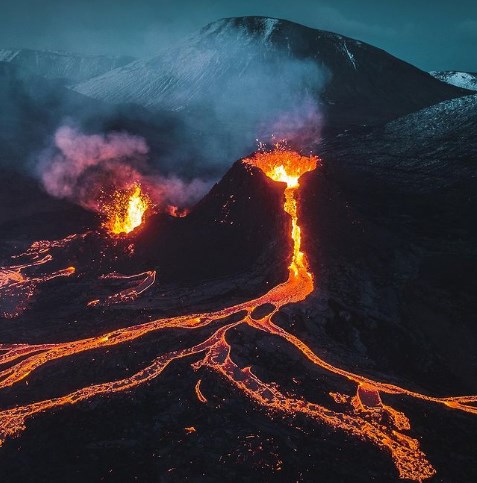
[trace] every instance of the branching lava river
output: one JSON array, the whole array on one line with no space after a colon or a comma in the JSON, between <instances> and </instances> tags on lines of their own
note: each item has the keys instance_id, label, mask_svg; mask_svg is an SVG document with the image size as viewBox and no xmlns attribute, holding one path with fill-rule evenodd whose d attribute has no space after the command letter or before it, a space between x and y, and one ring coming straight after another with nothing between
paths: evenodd
<instances>
[{"instance_id":1,"label":"branching lava river","mask_svg":"<svg viewBox=\"0 0 477 483\"><path fill-rule=\"evenodd\" d=\"M32 345L26 344L0 344L0 389L15 386L40 367L53 361L94 349L106 348L137 339L149 333L171 328L192 329L202 328L228 316L241 313L245 314L241 320L223 324L211 336L194 346L160 355L148 365L130 377L83 387L63 396L39 401L0 411L0 445L8 438L16 437L25 430L28 419L40 413L67 405L71 405L99 396L130 390L159 376L173 361L201 354L201 359L193 364L194 369L207 367L251 399L255 404L271 413L286 415L301 414L317 422L325 424L372 443L390 455L401 478L421 481L434 476L435 470L420 448L418 441L408 434L410 423L406 415L382 402L380 394L410 397L464 412L477 414L477 396L448 397L442 398L419 393L394 385L370 379L333 365L320 358L311 348L300 339L274 323L274 316L283 306L303 301L314 289L314 279L308 268L307 256L301 249L301 234L297 211L297 195L300 175L317 168L318 158L311 156L302 156L295 152L277 149L271 152L260 152L242 162L260 169L274 181L286 183L283 208L290 217L293 249L287 280L256 299L213 312L159 319L109 332L99 336L61 343ZM330 402L339 403L342 411L335 411L299 397L288 396L275 384L263 382L248 368L239 367L234 360L227 337L228 331L240 324L246 324L255 329L281 338L296 348L313 365L356 384L356 394L329 393ZM155 272L148 272L139 277L139 288L117 295L127 299L131 294L145 289L154 282ZM273 307L270 313L257 320L252 317L253 310L265 304ZM195 387L196 396L205 404L208 400L201 392L199 379ZM14 267L8 276L15 280L22 267Z\"/></svg>"}]
</instances>

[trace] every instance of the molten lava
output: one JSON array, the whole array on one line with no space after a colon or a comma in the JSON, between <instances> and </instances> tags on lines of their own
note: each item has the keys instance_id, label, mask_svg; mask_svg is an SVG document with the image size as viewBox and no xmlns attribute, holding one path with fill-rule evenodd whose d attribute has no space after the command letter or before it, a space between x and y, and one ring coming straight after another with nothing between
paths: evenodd
<instances>
[{"instance_id":1,"label":"molten lava","mask_svg":"<svg viewBox=\"0 0 477 483\"><path fill-rule=\"evenodd\" d=\"M152 204L149 197L143 192L140 185L136 183L130 189L117 191L113 194L111 202L104 205L104 209L107 219L104 225L110 232L117 235L129 233L142 224L146 211L150 208Z\"/></svg>"},{"instance_id":2,"label":"molten lava","mask_svg":"<svg viewBox=\"0 0 477 483\"><path fill-rule=\"evenodd\" d=\"M389 453L401 477L417 481L432 477L436 472L420 448L419 441L405 433L411 429L410 421L405 414L383 403L380 395L408 397L471 414L477 414L477 396L437 397L419 393L396 385L371 379L323 360L305 342L275 323L274 316L286 305L303 301L315 288L313 276L309 271L306 254L301 249L301 232L298 220L296 196L301 175L316 168L318 159L283 150L276 150L268 153L258 153L243 162L260 169L273 180L285 183L283 209L291 218L292 257L287 280L255 299L215 311L154 320L114 330L104 334L74 341L34 345L26 344L0 344L0 389L16 386L45 364L88 351L128 343L149 333L176 328L192 330L202 328L217 323L221 324L208 338L193 346L158 355L151 363L132 375L126 374L124 378L85 386L65 395L0 410L0 445L9 437L15 437L25 430L26 420L42 412L67 405L72 405L102 395L109 395L132 389L156 378L174 361L194 356L197 361L191 365L196 370L206 366L269 413L293 416L300 414L369 442ZM242 368L233 361L231 344L227 340L228 331L244 323L252 328L282 339L299 351L305 359L321 373L325 371L354 385L355 394L328 393L331 408L281 391L277 384L263 381L248 367ZM131 287L112 296L109 303L136 298L154 282L155 272L145 272L131 277L112 274L107 278L127 278L135 281ZM130 204L128 197L124 213L141 212L135 219L140 224L148 203ZM272 305L274 310L256 321L251 314L262 305ZM204 405L209 402L200 389L200 378L195 387L197 397ZM20 275L4 275L6 287L16 283ZM117 233L132 231L118 222ZM141 199L141 190L135 187L132 199ZM243 314L241 318L232 323L228 316ZM97 305L100 300L91 301L91 306ZM124 221L127 216L121 215L118 220ZM114 229L116 218L112 217Z\"/></svg>"},{"instance_id":3,"label":"molten lava","mask_svg":"<svg viewBox=\"0 0 477 483\"><path fill-rule=\"evenodd\" d=\"M259 152L254 155L253 158L247 159L244 162L255 166L259 168L270 178L275 181L287 183L287 189L297 188L299 185L299 178L305 173L317 168L318 158L314 156L302 156L296 152L283 149L277 149L271 152Z\"/></svg>"},{"instance_id":4,"label":"molten lava","mask_svg":"<svg viewBox=\"0 0 477 483\"><path fill-rule=\"evenodd\" d=\"M305 173L317 168L318 158L314 156L303 156L293 151L278 149L271 152L257 152L253 158L247 159L243 162L257 167L263 171L268 177L275 181L286 183L285 196L284 211L290 215L292 223L292 228L291 235L293 242L293 255L291 264L289 268L295 277L299 276L300 271L307 274L307 280L311 281L312 277L308 270L304 253L301 250L301 231L298 224L297 205L295 193L299 185L299 178Z\"/></svg>"},{"instance_id":5,"label":"molten lava","mask_svg":"<svg viewBox=\"0 0 477 483\"><path fill-rule=\"evenodd\" d=\"M166 212L171 216L177 218L181 218L186 217L189 213L191 211L187 208L181 208L177 206L171 205L167 205L165 209Z\"/></svg>"}]
</instances>

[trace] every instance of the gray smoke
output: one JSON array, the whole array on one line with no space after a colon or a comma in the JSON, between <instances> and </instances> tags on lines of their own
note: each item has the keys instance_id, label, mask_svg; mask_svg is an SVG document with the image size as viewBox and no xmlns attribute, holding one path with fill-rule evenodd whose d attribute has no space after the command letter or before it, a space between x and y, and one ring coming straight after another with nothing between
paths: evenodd
<instances>
[{"instance_id":1,"label":"gray smoke","mask_svg":"<svg viewBox=\"0 0 477 483\"><path fill-rule=\"evenodd\" d=\"M149 148L143 138L125 133L111 133L106 135L81 133L77 128L70 126L61 126L54 135L54 145L41 152L37 170L46 191L53 196L75 202L86 208L97 211L102 211L101 200L104 194L119 189L128 189L135 183L140 183L159 210L171 205L182 207L188 207L202 197L209 188L209 183L199 179L184 181L175 176L162 176L156 171L152 170L148 158Z\"/></svg>"},{"instance_id":2,"label":"gray smoke","mask_svg":"<svg viewBox=\"0 0 477 483\"><path fill-rule=\"evenodd\" d=\"M330 74L312 58L299 58L285 45L279 44L284 39L272 40L274 29L278 27L278 21L271 19L259 19L256 32L227 20L216 22L192 37L150 59L137 61L129 66L88 81L75 87L78 92L114 103L134 103L144 106L157 118L171 117L173 121L159 134L170 143L167 150L162 152L161 163L166 170L184 175L206 172L216 177L220 176L232 162L256 149L257 142L268 143L278 139L286 139L292 146L303 147L316 145L320 139L323 118L319 98L322 90Z\"/></svg>"},{"instance_id":3,"label":"gray smoke","mask_svg":"<svg viewBox=\"0 0 477 483\"><path fill-rule=\"evenodd\" d=\"M130 90L122 85L115 72L110 76L120 84L111 84L106 91L117 98L115 104L83 95L49 79L41 79L27 70L8 65L0 69L2 112L5 128L0 133L0 162L35 173L47 191L54 196L71 200L92 209L97 209L100 189L128 184L128 180L140 180L154 196L158 204L170 203L183 206L195 202L234 162L257 148L258 143L273 143L284 138L292 147L305 148L319 142L323 119L319 101L320 94L330 75L313 60L298 58L283 45L278 47L270 40L274 25L270 19L264 19L263 31L254 33L219 22L155 58L138 64L147 71L134 72ZM148 83L152 86L151 95L140 97Z\"/></svg>"}]
</instances>

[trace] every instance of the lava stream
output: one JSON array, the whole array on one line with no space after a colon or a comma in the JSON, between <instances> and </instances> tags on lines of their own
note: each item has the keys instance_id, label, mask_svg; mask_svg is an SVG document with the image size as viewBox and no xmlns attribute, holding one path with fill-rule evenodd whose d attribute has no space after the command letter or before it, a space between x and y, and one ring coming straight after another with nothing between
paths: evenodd
<instances>
[{"instance_id":1,"label":"lava stream","mask_svg":"<svg viewBox=\"0 0 477 483\"><path fill-rule=\"evenodd\" d=\"M0 389L14 386L47 363L93 349L104 348L126 343L152 332L170 328L195 329L204 327L232 315L243 313L241 320L221 326L208 339L192 347L158 356L151 364L129 377L109 382L87 386L60 397L36 402L0 411L0 444L8 437L18 436L25 428L26 420L36 414L58 407L75 404L95 396L129 390L159 376L172 361L196 354L204 355L192 366L197 370L201 367L208 367L238 389L259 406L284 416L300 414L368 441L389 452L401 478L421 481L434 475L435 471L420 448L417 440L402 432L410 430L410 422L404 414L382 403L380 393L412 397L469 413L477 413L477 396L438 398L407 390L398 386L372 380L328 363L315 354L303 341L273 323L273 316L285 305L302 301L314 290L313 275L309 272L307 258L301 247L301 231L298 220L296 195L301 175L316 168L319 159L313 156L302 156L294 152L277 149L272 152L261 152L242 162L260 169L273 180L285 183L283 210L291 217L291 237L294 245L287 280L256 299L212 312L156 320L112 331L103 335L64 343L37 345L20 344L0 345L0 365L4 367L0 374ZM227 332L241 324L246 324L253 328L281 338L298 349L305 358L317 367L356 383L356 395L330 393L330 398L341 405L342 411L338 412L303 399L284 395L275 384L262 382L249 368L241 368L233 361L230 345L227 341ZM252 311L264 304L272 304L274 308L271 313L258 320L251 318ZM133 290L146 289L154 272L145 272L143 282ZM208 401L200 391L200 379L195 386L196 397L204 404Z\"/></svg>"},{"instance_id":2,"label":"lava stream","mask_svg":"<svg viewBox=\"0 0 477 483\"><path fill-rule=\"evenodd\" d=\"M115 272L106 275L102 275L99 279L121 281L127 282L128 286L122 290L101 300L102 299L95 299L88 302L87 306L106 306L114 304L129 302L135 300L155 283L156 277L156 271L152 270L132 275L123 275Z\"/></svg>"},{"instance_id":3,"label":"lava stream","mask_svg":"<svg viewBox=\"0 0 477 483\"><path fill-rule=\"evenodd\" d=\"M40 284L59 277L69 277L75 273L75 267L69 267L49 273L37 275L25 275L27 271L48 263L52 261L52 257L49 253L42 256L43 252L40 250L29 253L30 261L17 265L6 267L0 267L0 315L6 318L13 318L17 317L26 310L29 302Z\"/></svg>"}]
</instances>

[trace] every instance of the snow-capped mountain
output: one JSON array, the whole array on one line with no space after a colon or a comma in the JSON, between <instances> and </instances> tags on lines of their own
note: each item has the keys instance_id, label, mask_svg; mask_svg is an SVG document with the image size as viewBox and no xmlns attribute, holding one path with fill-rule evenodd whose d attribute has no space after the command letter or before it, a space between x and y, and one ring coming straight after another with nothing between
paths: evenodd
<instances>
[{"instance_id":1,"label":"snow-capped mountain","mask_svg":"<svg viewBox=\"0 0 477 483\"><path fill-rule=\"evenodd\" d=\"M289 76L292 70L286 62L291 61L305 65L307 69L300 71L298 82L289 81L294 90L300 87L316 99L320 99L327 118L326 125L340 127L378 122L394 118L446 99L465 95L464 91L437 81L430 75L370 45L337 34L309 28L288 21L261 17L240 17L220 20L210 24L178 45L150 59L136 61L76 85L74 89L87 96L112 102L133 102L152 109L182 110L193 107L196 102L211 96L234 97L234 92L243 82L248 92L261 91L263 86L254 83L254 72L263 73L264 66L270 69L264 73L271 77L270 88L266 86L265 93L272 92L276 83L280 83L283 76ZM243 109L260 109L251 95L249 101L242 94L240 102Z\"/></svg>"},{"instance_id":2,"label":"snow-capped mountain","mask_svg":"<svg viewBox=\"0 0 477 483\"><path fill-rule=\"evenodd\" d=\"M477 73L462 72L454 71L431 71L430 74L441 81L458 87L467 89L477 91Z\"/></svg>"},{"instance_id":3,"label":"snow-capped mountain","mask_svg":"<svg viewBox=\"0 0 477 483\"><path fill-rule=\"evenodd\" d=\"M103 74L108 71L124 65L132 61L133 57L121 56L91 55L89 56L57 51L49 51L25 49L15 50L0 49L0 61L7 62L17 65L35 75L41 76L50 79L60 80L68 84L82 81Z\"/></svg>"}]
</instances>

